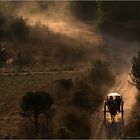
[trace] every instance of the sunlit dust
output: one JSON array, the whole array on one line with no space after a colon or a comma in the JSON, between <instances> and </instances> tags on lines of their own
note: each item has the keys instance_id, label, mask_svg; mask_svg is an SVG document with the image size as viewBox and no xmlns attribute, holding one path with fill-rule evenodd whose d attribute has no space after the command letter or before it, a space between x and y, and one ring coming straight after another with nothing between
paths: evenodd
<instances>
[{"instance_id":1,"label":"sunlit dust","mask_svg":"<svg viewBox=\"0 0 140 140\"><path fill-rule=\"evenodd\" d=\"M31 8L31 7L29 4L28 6L32 9L29 10L26 3L26 7L24 4L24 2L17 11L17 16L21 16L25 19L27 20L28 24L32 25L39 24L44 25L50 28L51 28L51 30L58 33L63 34L71 38L76 39L79 41L83 41L88 42L95 45L102 45L102 43L103 43L101 34L97 33L95 24L91 25L90 26L78 20L73 16L72 15L69 9L69 2L65 2L63 5L63 3L59 4L54 4L52 8L52 6L48 7L48 8L47 12L43 13L42 14L35 3L34 9ZM37 12L31 12L34 10Z\"/></svg>"}]
</instances>

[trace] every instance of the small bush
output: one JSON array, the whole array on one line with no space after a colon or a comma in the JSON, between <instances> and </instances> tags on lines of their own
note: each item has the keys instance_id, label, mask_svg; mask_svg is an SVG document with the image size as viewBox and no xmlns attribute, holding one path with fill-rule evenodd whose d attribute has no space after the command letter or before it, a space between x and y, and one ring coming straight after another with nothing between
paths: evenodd
<instances>
[{"instance_id":1,"label":"small bush","mask_svg":"<svg viewBox=\"0 0 140 140\"><path fill-rule=\"evenodd\" d=\"M140 95L138 93L137 97L137 101L139 105L140 103Z\"/></svg>"},{"instance_id":2,"label":"small bush","mask_svg":"<svg viewBox=\"0 0 140 140\"><path fill-rule=\"evenodd\" d=\"M78 89L80 90L75 91L73 99L73 101L75 105L84 109L91 109L92 105L91 107L91 100L92 100L89 95L91 93L87 93L89 92L83 89Z\"/></svg>"},{"instance_id":3,"label":"small bush","mask_svg":"<svg viewBox=\"0 0 140 140\"><path fill-rule=\"evenodd\" d=\"M7 26L6 28L7 24L7 20L5 16L1 13L0 14L0 38L1 40L0 41L4 40L5 37L6 39L7 33Z\"/></svg>"},{"instance_id":4,"label":"small bush","mask_svg":"<svg viewBox=\"0 0 140 140\"><path fill-rule=\"evenodd\" d=\"M90 129L89 120L87 112L71 112L67 114L66 117L66 125L67 129L71 131L72 135L72 138L89 138L90 134Z\"/></svg>"},{"instance_id":5,"label":"small bush","mask_svg":"<svg viewBox=\"0 0 140 140\"><path fill-rule=\"evenodd\" d=\"M59 132L58 136L59 135L58 137L61 139L69 139L73 137L71 137L71 133L66 127L62 127L61 129L60 127L58 134Z\"/></svg>"},{"instance_id":6,"label":"small bush","mask_svg":"<svg viewBox=\"0 0 140 140\"><path fill-rule=\"evenodd\" d=\"M27 25L25 20L21 17L22 18L17 18L13 19L13 20L11 24L11 31L10 29L11 38L21 40L19 41L24 41L26 38L27 40L27 38L29 35L29 27Z\"/></svg>"},{"instance_id":7,"label":"small bush","mask_svg":"<svg viewBox=\"0 0 140 140\"><path fill-rule=\"evenodd\" d=\"M66 79L62 79L59 81L61 86L66 89L70 89L72 86L72 79L70 78Z\"/></svg>"},{"instance_id":8,"label":"small bush","mask_svg":"<svg viewBox=\"0 0 140 140\"><path fill-rule=\"evenodd\" d=\"M26 94L26 95L21 98L20 102L21 112L21 116L26 117L30 120L32 121L30 122L34 122L35 129L35 133L37 134L39 129L39 118L41 114L44 114L46 116L50 111L52 107L53 101L52 97L47 93L42 91L37 91L35 92L31 91L27 93Z\"/></svg>"},{"instance_id":9,"label":"small bush","mask_svg":"<svg viewBox=\"0 0 140 140\"><path fill-rule=\"evenodd\" d=\"M93 84L94 86L95 84L98 88L103 87L101 88L106 87L111 87L114 83L115 80L110 67L109 68L109 63L105 62L102 62L101 60L97 60L93 62L93 66L91 70L89 75L91 80Z\"/></svg>"},{"instance_id":10,"label":"small bush","mask_svg":"<svg viewBox=\"0 0 140 140\"><path fill-rule=\"evenodd\" d=\"M24 66L31 66L33 64L33 60L32 55L29 55L28 52L26 52L20 53L20 51L17 55L17 57L15 59L15 64L18 68L18 71L21 71Z\"/></svg>"}]
</instances>

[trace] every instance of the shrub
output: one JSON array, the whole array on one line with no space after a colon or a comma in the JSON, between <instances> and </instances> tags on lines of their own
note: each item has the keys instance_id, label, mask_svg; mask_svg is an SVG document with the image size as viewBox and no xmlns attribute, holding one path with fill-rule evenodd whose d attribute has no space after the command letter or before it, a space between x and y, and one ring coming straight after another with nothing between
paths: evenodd
<instances>
[{"instance_id":1,"label":"shrub","mask_svg":"<svg viewBox=\"0 0 140 140\"><path fill-rule=\"evenodd\" d=\"M53 100L49 94L42 91L37 91L35 92L31 91L27 93L26 94L26 95L21 98L20 105L22 113L20 114L24 117L28 117L32 122L34 122L35 129L35 133L39 132L38 131L39 125L39 115L42 114L46 114L47 111L48 113L51 108L53 103Z\"/></svg>"},{"instance_id":2,"label":"shrub","mask_svg":"<svg viewBox=\"0 0 140 140\"><path fill-rule=\"evenodd\" d=\"M71 132L65 127L61 127L63 128L60 128L58 133L60 134L58 134L60 139L68 139L73 138L71 136Z\"/></svg>"},{"instance_id":3,"label":"shrub","mask_svg":"<svg viewBox=\"0 0 140 140\"><path fill-rule=\"evenodd\" d=\"M114 83L115 80L112 72L110 68L108 63L106 62L102 62L101 60L97 60L93 62L93 66L91 70L89 75L91 80L93 84L94 85L99 88L102 87L102 88L105 87L111 87Z\"/></svg>"},{"instance_id":4,"label":"shrub","mask_svg":"<svg viewBox=\"0 0 140 140\"><path fill-rule=\"evenodd\" d=\"M66 78L68 79L62 79L59 81L61 86L66 89L70 89L72 86L72 79L70 78Z\"/></svg>"},{"instance_id":5,"label":"shrub","mask_svg":"<svg viewBox=\"0 0 140 140\"><path fill-rule=\"evenodd\" d=\"M2 14L0 12L0 40L1 38L0 42L1 41L6 37L7 33L6 24L7 26L7 21L6 17Z\"/></svg>"},{"instance_id":6,"label":"shrub","mask_svg":"<svg viewBox=\"0 0 140 140\"><path fill-rule=\"evenodd\" d=\"M131 61L132 63L131 73L130 74L131 82L130 83L134 86L139 90L140 90L140 53L139 51L136 57L135 55Z\"/></svg>"},{"instance_id":7,"label":"shrub","mask_svg":"<svg viewBox=\"0 0 140 140\"><path fill-rule=\"evenodd\" d=\"M72 138L89 138L90 134L90 128L89 121L89 117L87 113L88 112L71 112L67 114L66 117L66 125L67 129L71 131L72 135Z\"/></svg>"},{"instance_id":8,"label":"shrub","mask_svg":"<svg viewBox=\"0 0 140 140\"><path fill-rule=\"evenodd\" d=\"M11 38L16 39L22 41L24 41L26 38L27 40L27 38L29 35L29 27L27 25L25 20L21 17L19 18L17 18L13 19L12 23L11 24L11 31L10 29Z\"/></svg>"},{"instance_id":9,"label":"shrub","mask_svg":"<svg viewBox=\"0 0 140 140\"><path fill-rule=\"evenodd\" d=\"M30 66L34 63L33 62L32 54L29 55L27 51L22 53L18 52L16 59L15 57L15 64L18 68L18 71L21 71L24 66Z\"/></svg>"},{"instance_id":10,"label":"shrub","mask_svg":"<svg viewBox=\"0 0 140 140\"><path fill-rule=\"evenodd\" d=\"M73 101L75 105L84 109L91 109L92 105L91 107L91 100L92 100L89 95L91 93L87 93L89 92L83 89L78 89L80 90L75 91L73 99Z\"/></svg>"}]
</instances>

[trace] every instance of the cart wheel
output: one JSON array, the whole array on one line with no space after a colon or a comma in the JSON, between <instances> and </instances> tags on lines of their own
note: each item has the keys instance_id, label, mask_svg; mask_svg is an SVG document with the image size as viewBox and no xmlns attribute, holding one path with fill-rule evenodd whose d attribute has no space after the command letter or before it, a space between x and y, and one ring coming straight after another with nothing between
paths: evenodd
<instances>
[{"instance_id":1,"label":"cart wheel","mask_svg":"<svg viewBox=\"0 0 140 140\"><path fill-rule=\"evenodd\" d=\"M124 102L122 102L121 109L122 119L124 116L124 109L123 111Z\"/></svg>"},{"instance_id":2,"label":"cart wheel","mask_svg":"<svg viewBox=\"0 0 140 140\"><path fill-rule=\"evenodd\" d=\"M104 118L106 118L106 111L104 111Z\"/></svg>"},{"instance_id":3,"label":"cart wheel","mask_svg":"<svg viewBox=\"0 0 140 140\"><path fill-rule=\"evenodd\" d=\"M104 118L106 118L106 103L104 103Z\"/></svg>"},{"instance_id":4,"label":"cart wheel","mask_svg":"<svg viewBox=\"0 0 140 140\"><path fill-rule=\"evenodd\" d=\"M122 119L124 116L124 112L122 110L122 114L121 112L122 115Z\"/></svg>"}]
</instances>

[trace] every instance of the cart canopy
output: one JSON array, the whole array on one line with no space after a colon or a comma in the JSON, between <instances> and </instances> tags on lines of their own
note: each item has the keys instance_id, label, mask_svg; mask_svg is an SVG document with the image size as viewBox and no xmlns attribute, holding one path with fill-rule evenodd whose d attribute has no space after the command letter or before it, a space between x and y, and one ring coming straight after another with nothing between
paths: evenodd
<instances>
[{"instance_id":1,"label":"cart canopy","mask_svg":"<svg viewBox=\"0 0 140 140\"><path fill-rule=\"evenodd\" d=\"M109 93L107 94L108 98L110 96L121 96L121 94L119 93Z\"/></svg>"}]
</instances>

